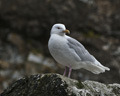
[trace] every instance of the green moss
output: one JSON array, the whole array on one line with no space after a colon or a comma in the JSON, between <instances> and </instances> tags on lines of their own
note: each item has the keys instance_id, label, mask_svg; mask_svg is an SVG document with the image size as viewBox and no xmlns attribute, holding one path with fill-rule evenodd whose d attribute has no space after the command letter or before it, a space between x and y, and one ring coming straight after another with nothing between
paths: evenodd
<instances>
[{"instance_id":1,"label":"green moss","mask_svg":"<svg viewBox=\"0 0 120 96\"><path fill-rule=\"evenodd\" d=\"M77 88L81 89L85 87L84 86L81 82L80 80L77 84L76 83Z\"/></svg>"}]
</instances>

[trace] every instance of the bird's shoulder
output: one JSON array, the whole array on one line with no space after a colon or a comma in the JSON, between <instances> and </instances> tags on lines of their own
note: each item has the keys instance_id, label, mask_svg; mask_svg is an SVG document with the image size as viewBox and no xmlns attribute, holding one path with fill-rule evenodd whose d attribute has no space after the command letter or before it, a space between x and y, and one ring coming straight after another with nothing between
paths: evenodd
<instances>
[{"instance_id":1,"label":"bird's shoulder","mask_svg":"<svg viewBox=\"0 0 120 96\"><path fill-rule=\"evenodd\" d=\"M86 48L80 43L80 42L73 38L68 36L66 36L66 38L68 42L68 44L69 46L80 47L84 49Z\"/></svg>"}]
</instances>

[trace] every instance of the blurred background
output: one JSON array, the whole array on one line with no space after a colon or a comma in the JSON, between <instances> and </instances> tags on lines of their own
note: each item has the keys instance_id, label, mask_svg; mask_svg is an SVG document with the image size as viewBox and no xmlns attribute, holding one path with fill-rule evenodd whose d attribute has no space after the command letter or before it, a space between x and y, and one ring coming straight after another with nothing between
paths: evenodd
<instances>
[{"instance_id":1,"label":"blurred background","mask_svg":"<svg viewBox=\"0 0 120 96\"><path fill-rule=\"evenodd\" d=\"M111 70L108 72L103 73L99 75L95 75L90 72L83 69L79 70L74 70L72 74L71 78L83 81L86 80L92 80L101 82L106 83L120 83L120 0L0 0L0 93L10 84L15 81L22 77L34 74L47 73L56 73L63 74L64 70L64 67L56 63L50 54L47 46L50 35L50 31L53 24L58 23L62 23L66 25L66 26L71 32L70 36L75 38L83 44L86 48L92 54L105 66L109 67Z\"/></svg>"}]
</instances>

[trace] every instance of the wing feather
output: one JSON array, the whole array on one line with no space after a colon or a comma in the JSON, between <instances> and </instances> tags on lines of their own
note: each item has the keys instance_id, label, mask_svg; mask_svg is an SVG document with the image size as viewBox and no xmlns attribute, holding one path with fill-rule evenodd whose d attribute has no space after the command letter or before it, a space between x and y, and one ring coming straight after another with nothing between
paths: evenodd
<instances>
[{"instance_id":1,"label":"wing feather","mask_svg":"<svg viewBox=\"0 0 120 96\"><path fill-rule=\"evenodd\" d=\"M72 38L67 38L68 42L68 46L75 51L77 55L81 58L82 61L86 61L95 62L95 58L87 51L83 45L76 40Z\"/></svg>"}]
</instances>

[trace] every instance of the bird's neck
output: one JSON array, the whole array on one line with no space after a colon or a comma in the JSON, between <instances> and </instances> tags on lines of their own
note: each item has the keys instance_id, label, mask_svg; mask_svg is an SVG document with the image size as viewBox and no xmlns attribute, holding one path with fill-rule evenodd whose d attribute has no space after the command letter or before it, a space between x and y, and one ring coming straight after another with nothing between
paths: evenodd
<instances>
[{"instance_id":1,"label":"bird's neck","mask_svg":"<svg viewBox=\"0 0 120 96\"><path fill-rule=\"evenodd\" d=\"M50 35L55 35L65 37L67 35L63 34L59 34L61 33L57 34L52 34Z\"/></svg>"}]
</instances>

